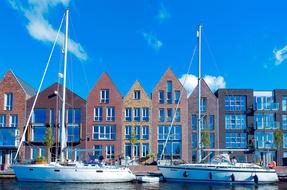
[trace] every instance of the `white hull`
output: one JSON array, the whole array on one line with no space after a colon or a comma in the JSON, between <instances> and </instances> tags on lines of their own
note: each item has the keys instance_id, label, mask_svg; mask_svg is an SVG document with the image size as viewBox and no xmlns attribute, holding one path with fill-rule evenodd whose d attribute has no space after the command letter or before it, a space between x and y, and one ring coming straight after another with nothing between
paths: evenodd
<instances>
[{"instance_id":1,"label":"white hull","mask_svg":"<svg viewBox=\"0 0 287 190\"><path fill-rule=\"evenodd\" d=\"M64 166L57 164L34 164L32 165L15 165L12 167L15 173L17 180L21 181L44 182L86 182L91 183L114 182L127 182L132 181L136 179L135 175L127 168L106 167L92 166L90 165L86 166L82 165L72 166Z\"/></svg>"},{"instance_id":2,"label":"white hull","mask_svg":"<svg viewBox=\"0 0 287 190\"><path fill-rule=\"evenodd\" d=\"M162 174L167 181L184 181L188 182L211 183L238 183L249 184L270 183L274 183L278 181L278 177L274 169L268 169L259 167L252 164L241 164L231 165L209 164L182 164L180 165L172 165L174 166L160 165L158 166Z\"/></svg>"}]
</instances>

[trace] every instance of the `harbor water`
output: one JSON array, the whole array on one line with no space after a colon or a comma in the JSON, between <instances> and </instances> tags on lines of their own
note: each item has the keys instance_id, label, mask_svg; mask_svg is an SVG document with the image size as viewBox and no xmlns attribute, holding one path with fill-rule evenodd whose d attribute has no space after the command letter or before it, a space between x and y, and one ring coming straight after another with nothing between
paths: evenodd
<instances>
[{"instance_id":1,"label":"harbor water","mask_svg":"<svg viewBox=\"0 0 287 190\"><path fill-rule=\"evenodd\" d=\"M99 189L108 190L134 189L144 189L151 190L155 189L170 190L182 190L180 189L189 190L226 190L224 189L237 190L280 190L287 189L287 182L279 182L278 184L268 185L224 185L204 184L182 183L174 183L164 182L152 184L153 183L140 183L136 182L126 183L102 183L98 184L80 183L39 183L23 182L19 182L14 179L0 179L0 190L34 190L32 189L41 190L71 190L75 189L84 190L95 190Z\"/></svg>"}]
</instances>

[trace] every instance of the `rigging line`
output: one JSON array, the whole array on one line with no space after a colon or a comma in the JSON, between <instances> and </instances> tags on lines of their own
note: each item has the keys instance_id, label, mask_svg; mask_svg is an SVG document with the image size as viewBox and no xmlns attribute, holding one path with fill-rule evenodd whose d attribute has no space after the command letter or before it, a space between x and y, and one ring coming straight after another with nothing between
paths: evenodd
<instances>
[{"instance_id":1,"label":"rigging line","mask_svg":"<svg viewBox=\"0 0 287 190\"><path fill-rule=\"evenodd\" d=\"M175 122L176 113L178 109L179 105L181 101L182 95L184 90L184 86L186 82L187 78L188 73L189 74L193 60L196 52L197 46L198 45L195 45L192 56L190 60L188 68L187 73L185 76L184 81L182 85L182 88L180 94L179 100L176 107L175 112L174 112L171 124L169 128L168 135L168 137L167 137L165 142L160 156L160 160L161 160L168 141L170 137L171 129L172 131L174 120Z\"/></svg>"},{"instance_id":2,"label":"rigging line","mask_svg":"<svg viewBox=\"0 0 287 190\"><path fill-rule=\"evenodd\" d=\"M22 137L20 143L19 143L17 151L14 158L14 163L16 160L18 155L22 144L25 138L29 123L33 113L34 108L36 104L36 102L38 98L42 85L46 75L46 73L48 69L52 55L53 55L54 49L57 43L58 38L60 33L60 30L62 26L65 16L65 14L64 14L61 21L60 26L57 33L55 41L53 43L52 49L49 56L44 72L42 78L34 101L28 118L26 123Z\"/></svg>"}]
</instances>

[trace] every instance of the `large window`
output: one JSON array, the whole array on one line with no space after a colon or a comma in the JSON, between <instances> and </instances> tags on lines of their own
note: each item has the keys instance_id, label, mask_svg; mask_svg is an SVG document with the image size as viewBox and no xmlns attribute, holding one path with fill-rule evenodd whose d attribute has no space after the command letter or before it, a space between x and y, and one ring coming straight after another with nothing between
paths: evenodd
<instances>
[{"instance_id":1,"label":"large window","mask_svg":"<svg viewBox=\"0 0 287 190\"><path fill-rule=\"evenodd\" d=\"M96 158L100 158L98 157L102 155L102 145L94 145L94 155Z\"/></svg>"},{"instance_id":2,"label":"large window","mask_svg":"<svg viewBox=\"0 0 287 190\"><path fill-rule=\"evenodd\" d=\"M67 112L67 123L77 123L77 124L81 123L81 110L79 109L68 109Z\"/></svg>"},{"instance_id":3,"label":"large window","mask_svg":"<svg viewBox=\"0 0 287 190\"><path fill-rule=\"evenodd\" d=\"M257 142L256 147L257 148L273 148L275 147L274 140L274 136L273 132L255 132L255 137L256 141L254 142Z\"/></svg>"},{"instance_id":4,"label":"large window","mask_svg":"<svg viewBox=\"0 0 287 190\"><path fill-rule=\"evenodd\" d=\"M174 99L175 103L175 104L179 104L178 103L180 99L180 91L178 90L177 89L174 93L175 101Z\"/></svg>"},{"instance_id":5,"label":"large window","mask_svg":"<svg viewBox=\"0 0 287 190\"><path fill-rule=\"evenodd\" d=\"M136 100L140 100L141 98L141 91L139 90L134 90L134 99Z\"/></svg>"},{"instance_id":6,"label":"large window","mask_svg":"<svg viewBox=\"0 0 287 190\"><path fill-rule=\"evenodd\" d=\"M93 132L93 139L96 140L116 140L116 126L106 125L96 125L95 127L94 125Z\"/></svg>"},{"instance_id":7,"label":"large window","mask_svg":"<svg viewBox=\"0 0 287 190\"><path fill-rule=\"evenodd\" d=\"M141 118L140 114L141 116L141 109L139 108L134 108L134 121L135 121L139 122L140 120L140 116Z\"/></svg>"},{"instance_id":8,"label":"large window","mask_svg":"<svg viewBox=\"0 0 287 190\"><path fill-rule=\"evenodd\" d=\"M6 127L6 115L0 115L0 127Z\"/></svg>"},{"instance_id":9,"label":"large window","mask_svg":"<svg viewBox=\"0 0 287 190\"><path fill-rule=\"evenodd\" d=\"M4 96L4 110L11 111L13 107L13 94L11 93L5 93Z\"/></svg>"},{"instance_id":10,"label":"large window","mask_svg":"<svg viewBox=\"0 0 287 190\"><path fill-rule=\"evenodd\" d=\"M225 110L228 111L246 111L246 96L225 96Z\"/></svg>"},{"instance_id":11,"label":"large window","mask_svg":"<svg viewBox=\"0 0 287 190\"><path fill-rule=\"evenodd\" d=\"M205 97L201 97L201 112L206 112L207 106L207 98Z\"/></svg>"},{"instance_id":12,"label":"large window","mask_svg":"<svg viewBox=\"0 0 287 190\"><path fill-rule=\"evenodd\" d=\"M102 121L103 117L103 108L101 107L98 107L94 108L94 120L97 121Z\"/></svg>"},{"instance_id":13,"label":"large window","mask_svg":"<svg viewBox=\"0 0 287 190\"><path fill-rule=\"evenodd\" d=\"M246 115L236 114L226 114L225 117L225 128L228 129L246 129Z\"/></svg>"},{"instance_id":14,"label":"large window","mask_svg":"<svg viewBox=\"0 0 287 190\"><path fill-rule=\"evenodd\" d=\"M109 103L110 98L110 94L108 89L102 89L100 92L100 102L103 103Z\"/></svg>"},{"instance_id":15,"label":"large window","mask_svg":"<svg viewBox=\"0 0 287 190\"><path fill-rule=\"evenodd\" d=\"M162 104L164 103L164 92L165 91L161 90L159 92L159 103Z\"/></svg>"},{"instance_id":16,"label":"large window","mask_svg":"<svg viewBox=\"0 0 287 190\"><path fill-rule=\"evenodd\" d=\"M106 121L115 121L115 108L113 107L107 107L106 110Z\"/></svg>"},{"instance_id":17,"label":"large window","mask_svg":"<svg viewBox=\"0 0 287 190\"><path fill-rule=\"evenodd\" d=\"M257 113L255 114L254 115L254 120L256 127L256 129L277 129L279 126L277 122L275 122L275 118L273 112L272 114L264 113Z\"/></svg>"},{"instance_id":18,"label":"large window","mask_svg":"<svg viewBox=\"0 0 287 190\"><path fill-rule=\"evenodd\" d=\"M46 130L46 126L42 125L44 126L33 125L32 128L32 139L30 139L34 142L44 142Z\"/></svg>"},{"instance_id":19,"label":"large window","mask_svg":"<svg viewBox=\"0 0 287 190\"><path fill-rule=\"evenodd\" d=\"M273 99L273 97L271 96L257 96L255 97L254 98L254 102L257 110L268 110L272 109Z\"/></svg>"},{"instance_id":20,"label":"large window","mask_svg":"<svg viewBox=\"0 0 287 190\"><path fill-rule=\"evenodd\" d=\"M159 120L160 122L164 122L165 120L165 112L163 108L160 108L159 111Z\"/></svg>"},{"instance_id":21,"label":"large window","mask_svg":"<svg viewBox=\"0 0 287 190\"><path fill-rule=\"evenodd\" d=\"M282 115L282 126L283 130L287 130L287 115Z\"/></svg>"},{"instance_id":22,"label":"large window","mask_svg":"<svg viewBox=\"0 0 287 190\"><path fill-rule=\"evenodd\" d=\"M225 144L226 148L246 148L247 146L247 137L246 133L226 133L225 142L226 140Z\"/></svg>"},{"instance_id":23,"label":"large window","mask_svg":"<svg viewBox=\"0 0 287 190\"><path fill-rule=\"evenodd\" d=\"M9 126L12 127L13 127L17 128L18 126L18 115L14 114L15 115L10 115L10 120L9 118L10 122L9 120Z\"/></svg>"},{"instance_id":24,"label":"large window","mask_svg":"<svg viewBox=\"0 0 287 190\"><path fill-rule=\"evenodd\" d=\"M125 139L129 140L131 137L131 133L132 127L130 126L125 126Z\"/></svg>"},{"instance_id":25,"label":"large window","mask_svg":"<svg viewBox=\"0 0 287 190\"><path fill-rule=\"evenodd\" d=\"M192 124L192 129L195 130L197 129L197 116L196 115L192 115L192 122L191 120Z\"/></svg>"},{"instance_id":26,"label":"large window","mask_svg":"<svg viewBox=\"0 0 287 190\"><path fill-rule=\"evenodd\" d=\"M131 117L132 112L131 114L132 110L131 108L126 108L125 111L125 121L131 121L132 119L132 115Z\"/></svg>"},{"instance_id":27,"label":"large window","mask_svg":"<svg viewBox=\"0 0 287 190\"><path fill-rule=\"evenodd\" d=\"M171 130L169 138L171 140L181 140L181 126L158 126L158 140L166 140L168 137L169 129Z\"/></svg>"},{"instance_id":28,"label":"large window","mask_svg":"<svg viewBox=\"0 0 287 190\"><path fill-rule=\"evenodd\" d=\"M0 130L0 147L3 146L13 146L13 147L17 146L16 142L17 142L16 138L17 134L17 130L15 128L1 127Z\"/></svg>"},{"instance_id":29,"label":"large window","mask_svg":"<svg viewBox=\"0 0 287 190\"><path fill-rule=\"evenodd\" d=\"M79 142L80 140L80 126L78 125L68 125L67 128L67 135L68 139L67 137L68 142Z\"/></svg>"},{"instance_id":30,"label":"large window","mask_svg":"<svg viewBox=\"0 0 287 190\"><path fill-rule=\"evenodd\" d=\"M34 109L32 120L33 123L46 123L46 109Z\"/></svg>"},{"instance_id":31,"label":"large window","mask_svg":"<svg viewBox=\"0 0 287 190\"><path fill-rule=\"evenodd\" d=\"M113 145L107 145L106 148L106 158L109 159L114 159L115 150L115 146Z\"/></svg>"},{"instance_id":32,"label":"large window","mask_svg":"<svg viewBox=\"0 0 287 190\"><path fill-rule=\"evenodd\" d=\"M149 139L149 126L142 126L142 139L147 140Z\"/></svg>"},{"instance_id":33,"label":"large window","mask_svg":"<svg viewBox=\"0 0 287 190\"><path fill-rule=\"evenodd\" d=\"M148 122L149 120L149 108L143 108L143 121Z\"/></svg>"},{"instance_id":34,"label":"large window","mask_svg":"<svg viewBox=\"0 0 287 190\"><path fill-rule=\"evenodd\" d=\"M181 146L182 146L181 142L176 142L172 141L174 142L169 141L166 145L165 149L163 153L163 159L170 159L172 157L174 159L181 159ZM158 152L159 154L157 155L161 155L165 142L158 142Z\"/></svg>"},{"instance_id":35,"label":"large window","mask_svg":"<svg viewBox=\"0 0 287 190\"><path fill-rule=\"evenodd\" d=\"M282 96L282 111L287 111L287 96Z\"/></svg>"}]
</instances>

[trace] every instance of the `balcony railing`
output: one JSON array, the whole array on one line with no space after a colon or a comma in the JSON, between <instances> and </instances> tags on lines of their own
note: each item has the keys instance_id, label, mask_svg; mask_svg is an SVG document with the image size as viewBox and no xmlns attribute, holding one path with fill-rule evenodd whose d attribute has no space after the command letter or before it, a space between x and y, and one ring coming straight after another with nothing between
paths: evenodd
<instances>
[{"instance_id":1,"label":"balcony railing","mask_svg":"<svg viewBox=\"0 0 287 190\"><path fill-rule=\"evenodd\" d=\"M261 105L263 104L256 104L255 109L256 110L261 110L274 111L278 111L279 109L279 103L264 103L266 104Z\"/></svg>"},{"instance_id":2,"label":"balcony railing","mask_svg":"<svg viewBox=\"0 0 287 190\"><path fill-rule=\"evenodd\" d=\"M255 127L256 130L261 129L280 129L280 122L275 121L269 122L258 122L257 120Z\"/></svg>"}]
</instances>

